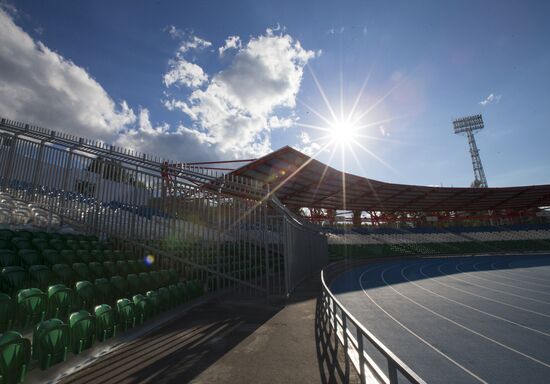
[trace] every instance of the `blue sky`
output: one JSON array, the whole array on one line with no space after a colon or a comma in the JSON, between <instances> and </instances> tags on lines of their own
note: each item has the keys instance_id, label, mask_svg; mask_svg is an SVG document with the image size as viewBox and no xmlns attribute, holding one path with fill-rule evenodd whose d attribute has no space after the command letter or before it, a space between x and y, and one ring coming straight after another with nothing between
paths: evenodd
<instances>
[{"instance_id":1,"label":"blue sky","mask_svg":"<svg viewBox=\"0 0 550 384\"><path fill-rule=\"evenodd\" d=\"M487 127L476 136L489 186L500 186L550 183L550 97L550 22L550 3L539 1L427 1L415 2L359 1L355 2L259 1L220 2L140 1L12 1L3 3L0 54L0 115L185 161L255 157L289 144L340 169L385 181L426 185L467 186L474 179L466 138L453 135L451 119L482 112ZM356 131L358 144L329 144L327 133L309 126L327 127L333 119L315 81L316 77L337 117L347 116L369 73L370 77L353 115L370 110L356 125L366 127ZM345 148L344 164L340 152Z\"/></svg>"}]
</instances>

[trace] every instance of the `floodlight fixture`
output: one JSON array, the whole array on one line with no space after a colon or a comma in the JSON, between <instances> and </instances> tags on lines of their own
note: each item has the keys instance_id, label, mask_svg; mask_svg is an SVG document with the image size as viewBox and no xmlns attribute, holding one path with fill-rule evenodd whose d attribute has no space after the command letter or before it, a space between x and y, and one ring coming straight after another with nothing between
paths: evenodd
<instances>
[{"instance_id":1,"label":"floodlight fixture","mask_svg":"<svg viewBox=\"0 0 550 384\"><path fill-rule=\"evenodd\" d=\"M456 134L466 134L469 143L475 179L474 180L473 186L487 188L488 186L481 160L475 139L474 133L484 128L484 123L481 114L455 119L453 122L454 132Z\"/></svg>"}]
</instances>

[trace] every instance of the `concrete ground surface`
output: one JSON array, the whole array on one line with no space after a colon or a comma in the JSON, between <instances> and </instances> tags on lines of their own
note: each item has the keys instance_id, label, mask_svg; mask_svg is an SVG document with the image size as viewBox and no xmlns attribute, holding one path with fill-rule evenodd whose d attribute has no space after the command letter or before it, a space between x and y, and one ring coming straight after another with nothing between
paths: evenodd
<instances>
[{"instance_id":1,"label":"concrete ground surface","mask_svg":"<svg viewBox=\"0 0 550 384\"><path fill-rule=\"evenodd\" d=\"M428 383L550 383L550 255L502 256L433 258L373 263L346 272L333 281L332 289L341 303L378 338ZM379 364L385 364L379 355L372 355Z\"/></svg>"},{"instance_id":2,"label":"concrete ground surface","mask_svg":"<svg viewBox=\"0 0 550 384\"><path fill-rule=\"evenodd\" d=\"M323 344L316 335L316 300L320 287L319 277L315 276L298 287L293 295L286 302L270 304L264 299L232 301L217 299L191 308L180 315L172 314L170 319L160 327L124 343L111 351L107 351L81 368L55 381L63 384L122 383L302 383L340 382L330 368L330 361L335 355L328 352L323 353ZM318 359L328 359L324 369Z\"/></svg>"}]
</instances>

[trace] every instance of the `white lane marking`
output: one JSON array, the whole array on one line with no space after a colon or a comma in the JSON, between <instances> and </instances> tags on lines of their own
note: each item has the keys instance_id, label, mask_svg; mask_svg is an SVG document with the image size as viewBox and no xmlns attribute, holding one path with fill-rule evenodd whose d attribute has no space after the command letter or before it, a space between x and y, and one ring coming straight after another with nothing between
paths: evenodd
<instances>
[{"instance_id":1,"label":"white lane marking","mask_svg":"<svg viewBox=\"0 0 550 384\"><path fill-rule=\"evenodd\" d=\"M485 296L470 292L454 286L442 283L436 279L433 279L439 284L447 287L453 289L463 292L467 294L494 302L520 310L535 314L541 316L550 318L550 315L549 315L529 309L511 304L496 299L490 298ZM451 263L446 263L439 265L437 269L442 275L454 280L463 281L460 279L455 277L442 271L441 268L443 266Z\"/></svg>"},{"instance_id":2,"label":"white lane marking","mask_svg":"<svg viewBox=\"0 0 550 384\"><path fill-rule=\"evenodd\" d=\"M509 277L511 273L508 273L508 270L504 270L496 266L497 262L490 264L490 268L493 270L498 270L498 277L508 280L509 280L526 284L541 286L546 288L550 288L550 284L544 284L532 281L530 281L526 279L521 279L516 276L516 278L512 277ZM510 276L514 276L516 275L512 275Z\"/></svg>"},{"instance_id":3,"label":"white lane marking","mask_svg":"<svg viewBox=\"0 0 550 384\"><path fill-rule=\"evenodd\" d=\"M409 279L405 275L405 270L415 265L410 265L401 271L402 277L412 284L436 296L472 310L500 320L517 326L537 333L541 334L550 338L550 334L513 321L490 313L471 306L466 304L447 297L431 290L420 285ZM422 271L424 267L428 267L436 264L432 263L432 264L425 265L419 269L420 274L429 280L434 280Z\"/></svg>"},{"instance_id":4,"label":"white lane marking","mask_svg":"<svg viewBox=\"0 0 550 384\"><path fill-rule=\"evenodd\" d=\"M457 326L478 336L517 354L533 361L550 369L550 365L544 362L504 344L483 334L472 329L449 318L421 304L407 296L402 293L394 288L388 283L384 277L384 275L387 269L382 272L381 277L384 283L397 294L436 316L441 318Z\"/></svg>"},{"instance_id":5,"label":"white lane marking","mask_svg":"<svg viewBox=\"0 0 550 384\"><path fill-rule=\"evenodd\" d=\"M390 314L373 299L367 292L363 285L362 279L365 272L359 276L359 283L364 293L373 303L375 305L392 320L399 325L408 332L430 348L461 369L473 377L477 380L482 383L488 384L488 382L482 379L471 371L447 355L424 339L402 323ZM392 267L390 265L387 269Z\"/></svg>"},{"instance_id":6,"label":"white lane marking","mask_svg":"<svg viewBox=\"0 0 550 384\"><path fill-rule=\"evenodd\" d=\"M484 285L477 284L468 280L466 280L453 276L454 279L457 280L485 289L511 296L517 297L522 299L531 301L536 302L541 304L550 305L550 302L548 302L513 293L508 292L493 288L488 287ZM455 269L459 272L467 274L471 277L473 276L467 272L469 271L464 271L458 268L459 264L455 264Z\"/></svg>"},{"instance_id":7,"label":"white lane marking","mask_svg":"<svg viewBox=\"0 0 550 384\"><path fill-rule=\"evenodd\" d=\"M459 265L465 264L466 263L461 263L456 266L458 270L465 273L468 273L468 276L472 277L493 283L509 287L526 291L533 292L545 295L550 295L550 293L534 289L521 287L516 285L500 282L495 280L482 277L477 275L480 273L485 275L489 272L483 271L475 267L481 263L481 262L471 265L474 271L464 271L458 268ZM475 274L470 273L475 271ZM550 302L546 303L550 304Z\"/></svg>"}]
</instances>

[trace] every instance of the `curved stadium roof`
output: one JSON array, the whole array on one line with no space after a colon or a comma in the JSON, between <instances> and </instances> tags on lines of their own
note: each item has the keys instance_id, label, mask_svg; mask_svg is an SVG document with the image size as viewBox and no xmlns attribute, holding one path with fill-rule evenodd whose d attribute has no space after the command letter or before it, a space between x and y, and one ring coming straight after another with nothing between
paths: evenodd
<instances>
[{"instance_id":1,"label":"curved stadium roof","mask_svg":"<svg viewBox=\"0 0 550 384\"><path fill-rule=\"evenodd\" d=\"M231 172L232 174L244 176L259 180L270 185L270 190L275 192L278 198L289 207L327 208L353 210L396 211L473 211L497 209L517 209L550 206L550 185L541 185L499 188L461 188L433 187L387 183L341 172L290 147L286 146Z\"/></svg>"}]
</instances>

